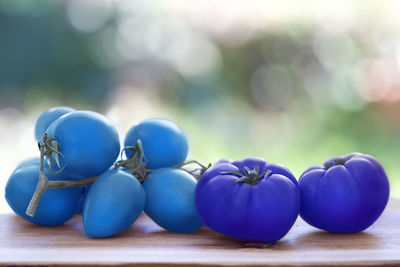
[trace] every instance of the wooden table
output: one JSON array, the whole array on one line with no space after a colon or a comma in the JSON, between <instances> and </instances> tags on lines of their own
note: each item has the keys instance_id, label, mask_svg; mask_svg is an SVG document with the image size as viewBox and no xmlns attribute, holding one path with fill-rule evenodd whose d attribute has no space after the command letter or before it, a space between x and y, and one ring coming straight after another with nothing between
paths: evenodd
<instances>
[{"instance_id":1,"label":"wooden table","mask_svg":"<svg viewBox=\"0 0 400 267\"><path fill-rule=\"evenodd\" d=\"M400 201L392 199L384 213L377 222L363 233L351 234L332 234L318 230L308 225L299 218L289 233L280 241L268 248L245 247L243 242L219 234L204 228L194 234L176 234L164 231L143 214L129 230L113 238L105 239L90 239L83 234L80 216L76 216L63 226L55 227L41 227L31 224L12 214L6 214L0 215L0 265L103 265L108 264L117 265L158 266L223 266L245 265L250 266L337 266L354 266L371 265L400 266Z\"/></svg>"}]
</instances>

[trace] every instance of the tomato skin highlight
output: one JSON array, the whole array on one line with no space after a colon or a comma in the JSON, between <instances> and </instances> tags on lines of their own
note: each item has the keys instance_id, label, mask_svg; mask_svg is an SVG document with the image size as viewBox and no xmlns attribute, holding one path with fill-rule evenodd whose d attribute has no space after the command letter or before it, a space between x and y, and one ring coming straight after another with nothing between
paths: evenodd
<instances>
[{"instance_id":1,"label":"tomato skin highlight","mask_svg":"<svg viewBox=\"0 0 400 267\"><path fill-rule=\"evenodd\" d=\"M194 196L196 184L197 182L193 176L180 169L165 167L153 171L142 184L146 192L146 200L145 211L148 216L160 226L170 231L177 232L186 233L195 231L203 225L202 221L198 213L195 205Z\"/></svg>"},{"instance_id":2,"label":"tomato skin highlight","mask_svg":"<svg viewBox=\"0 0 400 267\"><path fill-rule=\"evenodd\" d=\"M40 163L40 158L38 157L31 157L33 158L29 158L24 160L20 162L14 170L13 172L17 171L20 168L27 167L25 166L30 166L39 165Z\"/></svg>"},{"instance_id":3,"label":"tomato skin highlight","mask_svg":"<svg viewBox=\"0 0 400 267\"><path fill-rule=\"evenodd\" d=\"M145 120L134 126L127 132L125 139L125 146L135 146L139 139L142 143L145 158L144 161L149 169L155 169L165 167L171 167L185 161L188 151L188 143L186 135L180 127L170 120L158 118L154 118ZM128 150L125 151L127 157L131 156L132 152Z\"/></svg>"},{"instance_id":4,"label":"tomato skin highlight","mask_svg":"<svg viewBox=\"0 0 400 267\"><path fill-rule=\"evenodd\" d=\"M62 224L69 220L75 213L81 193L81 187L53 189L47 189L40 200L34 217L26 216L26 210L33 195L39 179L39 164L32 164L26 161L25 165L20 165L11 175L7 183L5 191L5 197L9 205L16 214L28 221L43 226L54 226ZM49 180L55 180L46 170L45 172Z\"/></svg>"},{"instance_id":5,"label":"tomato skin highlight","mask_svg":"<svg viewBox=\"0 0 400 267\"><path fill-rule=\"evenodd\" d=\"M300 196L296 179L287 168L276 164L268 163L262 159L253 157L238 161L230 161L224 160L215 164L202 175L196 187L195 199L197 208L206 226L220 233L243 240L265 242L274 242L284 237L293 225L298 215L300 207ZM261 173L267 170L271 172L261 177L257 183L251 184L244 182L235 182L240 178L230 172L240 172L244 174L244 166L250 169L259 168Z\"/></svg>"},{"instance_id":6,"label":"tomato skin highlight","mask_svg":"<svg viewBox=\"0 0 400 267\"><path fill-rule=\"evenodd\" d=\"M75 109L69 107L63 106L57 106L59 107L54 107L46 110L42 113L39 116L36 122L35 127L34 134L35 132L35 140L40 141L43 135L47 129L51 124L53 122L59 118L60 117L70 112L75 111Z\"/></svg>"},{"instance_id":7,"label":"tomato skin highlight","mask_svg":"<svg viewBox=\"0 0 400 267\"><path fill-rule=\"evenodd\" d=\"M389 198L390 191L390 187L388 179L384 169L380 163L373 157L369 155L358 153L352 153L346 156L333 157L325 162L323 166L317 166L311 167L302 174L299 180L299 186L302 200L300 214L305 221L314 227L331 232L344 233L351 233L363 231L373 224L379 217L385 208Z\"/></svg>"},{"instance_id":8,"label":"tomato skin highlight","mask_svg":"<svg viewBox=\"0 0 400 267\"><path fill-rule=\"evenodd\" d=\"M102 174L91 186L86 197L83 208L82 217L85 235L94 238L103 238L115 235L127 229L137 218L143 212L146 197L145 192L142 186L135 176L122 170L109 170Z\"/></svg>"},{"instance_id":9,"label":"tomato skin highlight","mask_svg":"<svg viewBox=\"0 0 400 267\"><path fill-rule=\"evenodd\" d=\"M65 167L57 177L68 179L81 179L99 175L106 171L115 161L119 155L120 147L118 134L115 128L106 117L98 113L90 111L75 111L67 114L58 119L50 125L46 132L51 136L55 138L60 145L59 150L63 155L59 155L60 168L57 166L53 156L53 163L52 168L56 171L60 170L64 165Z\"/></svg>"}]
</instances>

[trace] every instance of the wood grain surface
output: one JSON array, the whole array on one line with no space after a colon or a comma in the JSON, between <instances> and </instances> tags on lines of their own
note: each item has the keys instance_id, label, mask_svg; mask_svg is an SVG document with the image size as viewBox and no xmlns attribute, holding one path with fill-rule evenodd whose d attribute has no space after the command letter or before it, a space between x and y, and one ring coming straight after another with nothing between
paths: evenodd
<instances>
[{"instance_id":1,"label":"wood grain surface","mask_svg":"<svg viewBox=\"0 0 400 267\"><path fill-rule=\"evenodd\" d=\"M400 266L400 200L391 200L386 210L377 222L364 232L355 234L332 234L318 230L308 225L299 218L289 233L280 241L268 248L245 247L244 242L221 235L204 228L193 234L176 234L165 231L152 222L146 215L142 215L133 225L130 229L115 237L106 239L91 239L85 236L82 231L81 216L76 216L63 226L55 227L40 227L27 222L13 214L6 214L0 215L0 265L99 265L172 266L233 266L237 265L256 266L358 266L366 265L375 266Z\"/></svg>"}]
</instances>

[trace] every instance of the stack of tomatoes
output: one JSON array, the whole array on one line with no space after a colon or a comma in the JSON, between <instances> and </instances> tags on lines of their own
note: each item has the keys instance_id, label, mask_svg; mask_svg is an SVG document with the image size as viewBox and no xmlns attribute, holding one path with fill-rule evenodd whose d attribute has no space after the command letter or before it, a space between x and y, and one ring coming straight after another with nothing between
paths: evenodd
<instances>
[{"instance_id":1,"label":"stack of tomatoes","mask_svg":"<svg viewBox=\"0 0 400 267\"><path fill-rule=\"evenodd\" d=\"M110 237L128 228L144 210L158 224L168 230L179 232L192 232L203 225L195 206L194 199L196 179L187 172L175 167L185 161L188 151L188 143L186 135L174 122L164 119L148 119L132 127L125 136L125 147L134 149L124 149L127 158L138 156L134 154L139 139L142 152L141 159L143 165L131 166L143 168L146 175L140 179L128 168L118 165L114 165L120 153L120 145L119 136L115 128L105 116L91 111L79 111L66 107L58 107L47 110L41 114L36 123L35 136L39 142L45 133L57 142L57 153L45 157L44 172L49 181L67 180L72 182L91 177L99 176L92 185L52 189L46 190L39 202L34 216L27 216L26 211L38 184L40 171L40 157L24 161L13 172L6 186L6 200L14 212L27 220L36 224L48 226L63 224L73 216L82 203L82 217L85 234L91 237Z\"/></svg>"},{"instance_id":2,"label":"stack of tomatoes","mask_svg":"<svg viewBox=\"0 0 400 267\"><path fill-rule=\"evenodd\" d=\"M35 158L22 162L11 175L6 187L6 199L11 208L20 216L39 225L59 225L70 219L77 211L82 214L84 230L89 237L108 237L119 233L129 227L143 211L160 226L173 232L193 232L204 224L214 231L244 240L267 242L274 242L285 236L292 227L299 214L310 225L331 232L350 233L364 230L376 221L386 206L389 196L389 182L383 167L373 156L359 153L354 153L329 159L321 166L310 167L301 175L298 181L288 168L254 157L241 160L221 159L206 170L202 169L199 182L188 172L180 168L184 164L188 151L187 135L173 122L165 119L148 119L132 127L125 136L123 152L124 159L116 161L120 151L119 137L115 128L103 115L90 111L78 111L65 107L57 107L43 112L36 123L35 132L37 142L46 137L52 138L54 153L46 155L43 172L49 181L81 181L95 176L92 185L52 189L47 190L41 198L34 217L25 214L38 184L41 159Z\"/></svg>"}]
</instances>

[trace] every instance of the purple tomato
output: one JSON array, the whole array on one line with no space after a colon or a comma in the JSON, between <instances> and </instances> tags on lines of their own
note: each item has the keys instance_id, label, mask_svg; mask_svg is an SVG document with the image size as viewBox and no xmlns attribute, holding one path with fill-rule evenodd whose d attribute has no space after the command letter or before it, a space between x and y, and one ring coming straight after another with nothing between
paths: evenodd
<instances>
[{"instance_id":1,"label":"purple tomato","mask_svg":"<svg viewBox=\"0 0 400 267\"><path fill-rule=\"evenodd\" d=\"M247 158L241 161L230 161L225 159L215 164L202 175L196 187L195 199L197 208L202 219L209 228L226 235L249 241L274 242L280 239L290 230L298 215L300 207L300 197L296 179L288 169L278 164L268 163L260 158Z\"/></svg>"},{"instance_id":2,"label":"purple tomato","mask_svg":"<svg viewBox=\"0 0 400 267\"><path fill-rule=\"evenodd\" d=\"M358 153L352 153L346 156L342 156L334 157L328 160L321 166L315 166L308 169L302 174L299 180L299 185L301 196L301 209L300 214L303 219L311 225L330 232L349 233L362 231L374 223L382 213L388 201L390 191L388 178L382 165L373 157L369 155Z\"/></svg>"}]
</instances>

